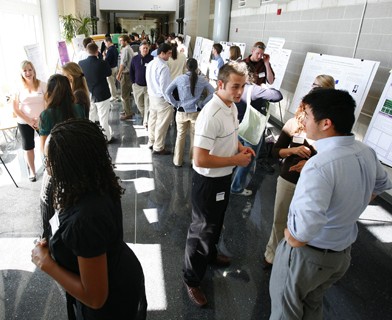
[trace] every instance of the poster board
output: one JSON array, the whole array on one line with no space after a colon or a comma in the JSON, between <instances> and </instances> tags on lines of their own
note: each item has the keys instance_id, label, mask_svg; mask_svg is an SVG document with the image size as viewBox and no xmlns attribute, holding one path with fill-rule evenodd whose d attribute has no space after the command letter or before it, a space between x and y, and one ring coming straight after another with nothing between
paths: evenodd
<instances>
[{"instance_id":1,"label":"poster board","mask_svg":"<svg viewBox=\"0 0 392 320\"><path fill-rule=\"evenodd\" d=\"M42 47L37 44L34 44L25 46L24 47L26 54L28 60L32 62L36 71L36 78L42 81L47 82L48 78L47 65L46 67L45 61L44 54L42 50Z\"/></svg>"},{"instance_id":2,"label":"poster board","mask_svg":"<svg viewBox=\"0 0 392 320\"><path fill-rule=\"evenodd\" d=\"M375 150L380 161L391 167L392 165L392 74L390 74L374 113L366 133L364 140L364 142Z\"/></svg>"},{"instance_id":3,"label":"poster board","mask_svg":"<svg viewBox=\"0 0 392 320\"><path fill-rule=\"evenodd\" d=\"M58 51L59 53L59 57L61 65L62 66L70 61L68 53L67 46L65 41L58 41L57 44Z\"/></svg>"},{"instance_id":4,"label":"poster board","mask_svg":"<svg viewBox=\"0 0 392 320\"><path fill-rule=\"evenodd\" d=\"M204 38L203 39L201 49L201 53L199 57L200 61L198 61L199 65L199 70L200 70L202 74L207 75L208 70L210 65L210 61L212 49L214 42L211 40Z\"/></svg>"},{"instance_id":5,"label":"poster board","mask_svg":"<svg viewBox=\"0 0 392 320\"><path fill-rule=\"evenodd\" d=\"M193 58L197 60L199 65L201 61L201 53L202 47L203 37L196 37L195 44L194 52L193 53Z\"/></svg>"},{"instance_id":6,"label":"poster board","mask_svg":"<svg viewBox=\"0 0 392 320\"><path fill-rule=\"evenodd\" d=\"M273 88L280 90L290 57L292 51L288 49L283 49L284 44L286 39L275 37L270 37L266 48L265 53L270 55L270 63L275 75L275 79L272 85L267 86Z\"/></svg>"},{"instance_id":7,"label":"poster board","mask_svg":"<svg viewBox=\"0 0 392 320\"><path fill-rule=\"evenodd\" d=\"M313 81L317 75L324 74L331 75L335 80L335 88L346 90L351 94L356 103L355 117L357 120L379 65L379 62L366 60L327 55L316 53L308 52L302 70L292 102L290 106L289 111L294 114L302 98L311 90Z\"/></svg>"},{"instance_id":8,"label":"poster board","mask_svg":"<svg viewBox=\"0 0 392 320\"><path fill-rule=\"evenodd\" d=\"M187 35L185 35L184 44L187 49L189 49L189 45L191 40L191 37Z\"/></svg>"}]
</instances>

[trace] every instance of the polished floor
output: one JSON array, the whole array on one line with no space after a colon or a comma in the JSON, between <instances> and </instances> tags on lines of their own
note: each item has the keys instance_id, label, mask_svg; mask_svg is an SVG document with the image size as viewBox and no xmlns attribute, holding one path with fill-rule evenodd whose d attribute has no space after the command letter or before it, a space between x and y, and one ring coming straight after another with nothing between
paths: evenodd
<instances>
[{"instance_id":1,"label":"polished floor","mask_svg":"<svg viewBox=\"0 0 392 320\"><path fill-rule=\"evenodd\" d=\"M267 174L258 166L249 186L254 193L251 197L231 196L219 247L223 253L232 256L233 262L230 267L223 269L209 268L202 285L208 300L207 308L199 309L190 302L182 282L181 271L186 236L191 217L190 195L192 170L189 160L178 170L172 163L172 156L154 156L147 147L147 132L140 124L140 119L119 122L120 103L114 103L111 111L110 122L114 131L115 142L107 146L116 165L116 171L126 189L122 199L124 219L124 236L142 263L146 278L148 305L148 319L159 320L193 319L256 320L268 319L270 312L269 283L270 271L262 269L263 254L269 235L272 219L276 179L278 174L278 165L274 162L275 174ZM62 320L67 318L63 290L30 262L30 254L34 240L40 233L39 195L42 178L42 167L37 182L32 183L27 180L25 167L19 141L12 140L12 132L7 132L7 141L0 135L2 156L19 186L14 186L4 167L0 164L0 320L19 319L33 320L50 319ZM353 246L351 267L345 276L327 292L324 302L324 318L329 320L346 319L392 319L392 207L382 199L372 203L361 217L359 224L360 230L358 240ZM173 150L176 132L174 124L169 130L167 138L167 148ZM37 156L37 165L41 166L40 156Z\"/></svg>"}]
</instances>

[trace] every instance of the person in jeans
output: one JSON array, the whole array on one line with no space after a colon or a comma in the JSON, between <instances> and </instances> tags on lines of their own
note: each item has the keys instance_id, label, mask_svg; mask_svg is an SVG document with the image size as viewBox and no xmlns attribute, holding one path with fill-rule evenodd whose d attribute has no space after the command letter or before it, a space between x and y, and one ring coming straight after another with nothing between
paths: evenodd
<instances>
[{"instance_id":1,"label":"person in jeans","mask_svg":"<svg viewBox=\"0 0 392 320\"><path fill-rule=\"evenodd\" d=\"M200 111L207 102L211 99L214 92L214 89L210 83L202 76L197 74L198 65L197 60L190 58L186 64L188 71L183 75L179 76L171 82L166 91L166 95L170 102L177 110L176 114L177 134L173 160L175 167L181 167L183 163L184 150L187 132L190 131L190 142L189 157L191 161L193 157L193 144L196 119ZM179 96L179 101L174 98L173 93L176 88ZM202 96L206 89L207 94L203 99Z\"/></svg>"}]
</instances>

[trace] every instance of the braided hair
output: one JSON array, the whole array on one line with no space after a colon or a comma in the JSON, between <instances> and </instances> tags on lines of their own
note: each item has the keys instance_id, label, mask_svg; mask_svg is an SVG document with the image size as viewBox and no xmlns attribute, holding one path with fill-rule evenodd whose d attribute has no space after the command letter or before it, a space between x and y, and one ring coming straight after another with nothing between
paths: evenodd
<instances>
[{"instance_id":1,"label":"braided hair","mask_svg":"<svg viewBox=\"0 0 392 320\"><path fill-rule=\"evenodd\" d=\"M48 170L51 174L54 192L53 193L53 203L56 208L66 208L71 206L78 202L86 193L95 193L101 195L109 195L114 202L120 201L121 196L125 190L120 186L119 179L115 174L113 168L112 160L107 148L106 140L101 128L91 121L84 119L71 119L58 124L52 129L47 149L47 162Z\"/></svg>"}]
</instances>

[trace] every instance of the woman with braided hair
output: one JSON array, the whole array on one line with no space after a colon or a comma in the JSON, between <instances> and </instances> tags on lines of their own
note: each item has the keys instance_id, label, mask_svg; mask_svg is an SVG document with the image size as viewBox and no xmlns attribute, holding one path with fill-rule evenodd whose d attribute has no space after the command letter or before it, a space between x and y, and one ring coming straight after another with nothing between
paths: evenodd
<instances>
[{"instance_id":1,"label":"woman with braided hair","mask_svg":"<svg viewBox=\"0 0 392 320\"><path fill-rule=\"evenodd\" d=\"M41 240L32 251L32 261L43 271L53 278L67 291L68 297L74 297L75 306L68 309L70 319L145 319L147 303L145 296L144 277L142 268L136 256L123 240L123 231L121 199L124 190L119 183L119 178L114 174L112 161L107 149L106 140L100 128L90 120L72 119L54 126L45 146L46 166L52 177L53 189L53 202L60 211L58 217L59 223L58 228L49 242Z\"/></svg>"}]
</instances>

